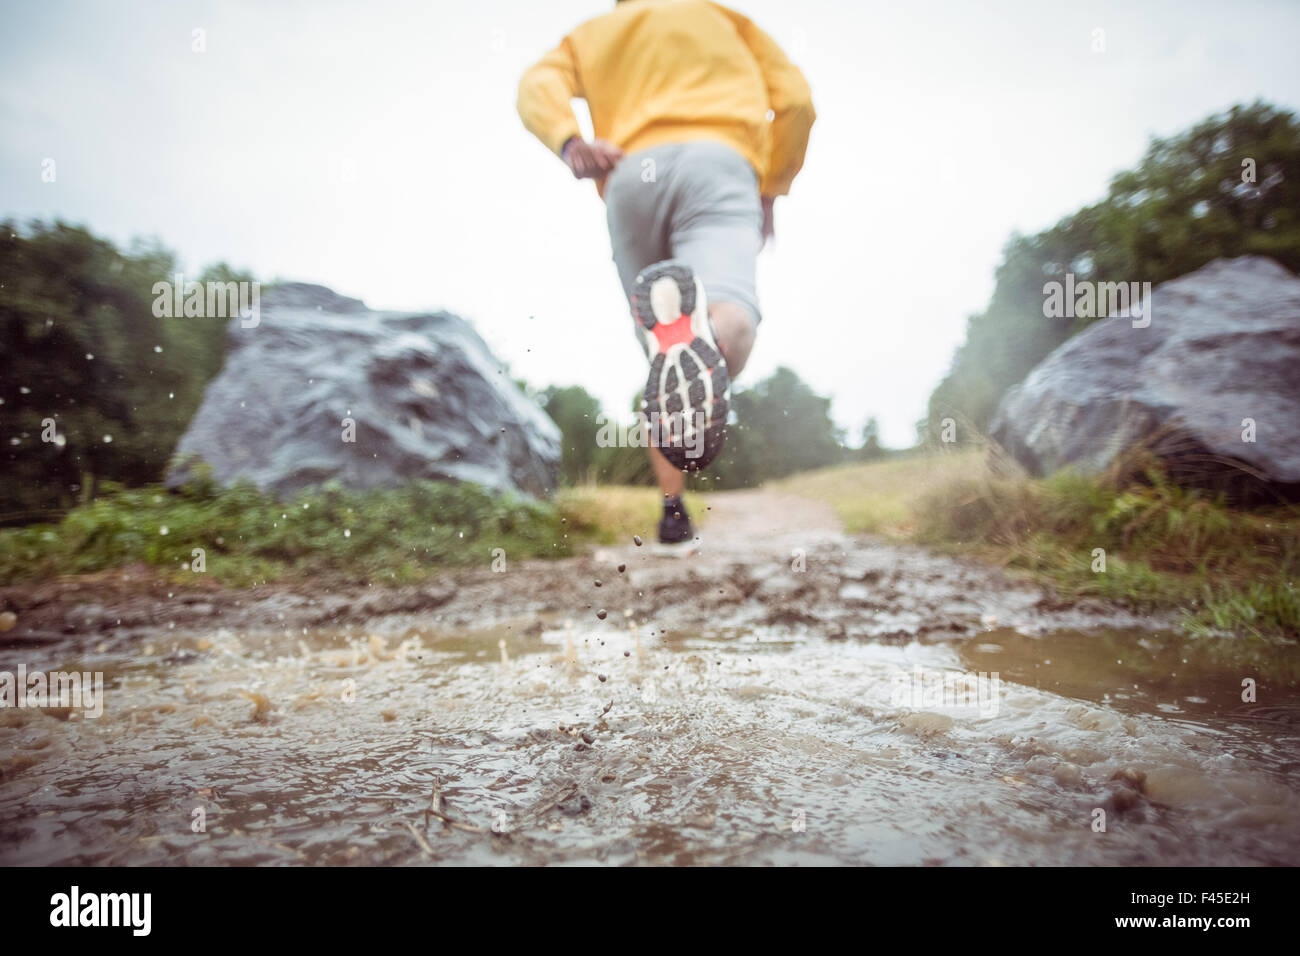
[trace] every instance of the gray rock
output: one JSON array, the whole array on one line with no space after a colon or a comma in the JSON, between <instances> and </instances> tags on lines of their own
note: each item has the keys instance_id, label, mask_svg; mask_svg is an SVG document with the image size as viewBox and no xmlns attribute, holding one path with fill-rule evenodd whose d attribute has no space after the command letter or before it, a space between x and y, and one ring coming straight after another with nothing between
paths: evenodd
<instances>
[{"instance_id":1,"label":"gray rock","mask_svg":"<svg viewBox=\"0 0 1300 956\"><path fill-rule=\"evenodd\" d=\"M453 314L380 313L320 286L294 283L277 286L262 297L259 323L246 329L238 316L229 321L227 359L178 446L166 483L173 488L190 478L197 459L208 463L215 480L224 486L245 478L264 490L286 495L334 478L350 488L390 487L418 478L472 482L497 490L514 489L536 497L549 494L558 484L561 444L558 428L515 384L471 325ZM355 423L355 442L344 441L345 418Z\"/></svg>"},{"instance_id":2,"label":"gray rock","mask_svg":"<svg viewBox=\"0 0 1300 956\"><path fill-rule=\"evenodd\" d=\"M1149 326L1137 329L1128 318L1101 319L1057 348L1002 398L989 434L1032 473L1042 475L1069 466L1089 474L1104 470L1123 451L1143 443L1170 464L1170 471L1179 481L1220 487L1292 494L1300 484L1300 280L1274 261L1260 256L1218 261L1153 289ZM1255 442L1243 441L1245 418L1255 422Z\"/></svg>"}]
</instances>

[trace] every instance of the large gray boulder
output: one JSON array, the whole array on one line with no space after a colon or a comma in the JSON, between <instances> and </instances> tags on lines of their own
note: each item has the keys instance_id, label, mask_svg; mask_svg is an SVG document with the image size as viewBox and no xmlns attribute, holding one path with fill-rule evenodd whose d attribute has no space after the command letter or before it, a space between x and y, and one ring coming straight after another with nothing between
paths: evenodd
<instances>
[{"instance_id":1,"label":"large gray boulder","mask_svg":"<svg viewBox=\"0 0 1300 956\"><path fill-rule=\"evenodd\" d=\"M513 489L538 497L554 490L560 469L561 435L549 417L518 388L469 323L452 314L381 313L320 286L294 283L277 286L262 297L259 320L232 318L228 330L228 354L222 371L208 386L202 404L178 446L167 482L173 488L189 478L198 459L206 463L222 486L245 478L264 490L286 495L334 478L350 488L391 487L418 478L472 482L497 490Z\"/></svg>"},{"instance_id":2,"label":"large gray boulder","mask_svg":"<svg viewBox=\"0 0 1300 956\"><path fill-rule=\"evenodd\" d=\"M1104 469L1122 452L1143 442L1169 463L1176 478L1198 484L1294 492L1300 484L1300 280L1272 260L1260 256L1216 261L1197 271L1156 287L1151 295L1149 326L1137 328L1129 317L1101 319L1057 348L1002 398L989 434L1032 473L1041 475L1069 466L1090 474Z\"/></svg>"}]
</instances>

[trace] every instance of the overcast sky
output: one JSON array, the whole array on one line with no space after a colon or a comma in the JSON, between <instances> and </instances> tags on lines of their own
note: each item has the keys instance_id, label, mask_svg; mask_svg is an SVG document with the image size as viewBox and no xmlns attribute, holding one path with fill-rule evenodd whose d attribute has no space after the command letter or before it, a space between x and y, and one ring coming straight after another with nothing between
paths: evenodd
<instances>
[{"instance_id":1,"label":"overcast sky","mask_svg":"<svg viewBox=\"0 0 1300 956\"><path fill-rule=\"evenodd\" d=\"M579 383L620 411L644 381L644 358L630 333L598 197L524 131L513 108L519 74L575 25L613 5L602 0L479 2L88 2L3 2L0 17L0 216L64 218L123 243L137 236L157 236L193 271L223 258L258 275L318 282L382 309L450 308L471 320L515 374L536 385ZM1168 135L1232 104L1261 97L1294 110L1300 103L1300 2L845 3L841 0L739 0L734 4L780 42L810 80L818 115L804 171L777 208L777 240L758 265L764 323L743 384L785 363L834 401L833 413L854 437L868 415L880 419L886 444L909 445L929 394L962 340L967 316L985 306L1002 245L1013 230L1037 231L1103 194L1110 176L1139 159L1151 134ZM46 158L56 161L56 182L40 180ZM192 50L194 29L205 30L206 52ZM1105 52L1092 52L1095 29L1104 30Z\"/></svg>"}]
</instances>

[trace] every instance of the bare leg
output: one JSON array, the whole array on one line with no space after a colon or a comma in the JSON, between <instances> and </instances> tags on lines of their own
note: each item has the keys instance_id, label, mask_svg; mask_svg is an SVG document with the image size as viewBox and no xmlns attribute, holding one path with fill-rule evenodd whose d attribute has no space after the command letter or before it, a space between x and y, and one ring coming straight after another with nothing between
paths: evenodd
<instances>
[{"instance_id":1,"label":"bare leg","mask_svg":"<svg viewBox=\"0 0 1300 956\"><path fill-rule=\"evenodd\" d=\"M670 464L657 447L650 446L648 450L653 469L661 492L664 497L680 496L684 489L684 473Z\"/></svg>"},{"instance_id":2,"label":"bare leg","mask_svg":"<svg viewBox=\"0 0 1300 956\"><path fill-rule=\"evenodd\" d=\"M734 381L746 364L755 341L755 331L753 322L745 308L730 302L716 302L709 305L709 312L717 342L727 363L729 377Z\"/></svg>"}]
</instances>

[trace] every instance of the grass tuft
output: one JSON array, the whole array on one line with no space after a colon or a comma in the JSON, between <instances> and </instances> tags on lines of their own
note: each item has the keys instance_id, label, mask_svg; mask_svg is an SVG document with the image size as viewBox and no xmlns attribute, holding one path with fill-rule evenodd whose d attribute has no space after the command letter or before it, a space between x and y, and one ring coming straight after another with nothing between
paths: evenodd
<instances>
[{"instance_id":1,"label":"grass tuft","mask_svg":"<svg viewBox=\"0 0 1300 956\"><path fill-rule=\"evenodd\" d=\"M1229 505L1222 495L1173 483L1149 460L1139 474L1120 472L1093 478L1067 471L1036 481L991 449L926 455L824 470L781 483L786 489L831 502L849 531L875 533L953 553L967 554L1022 572L1066 598L1098 597L1139 607L1183 610L1186 630L1199 634L1240 634L1272 638L1300 636L1300 600L1295 583L1300 574L1300 506L1280 504L1248 509ZM1105 572L1094 571L1095 548L1105 551Z\"/></svg>"}]
</instances>

